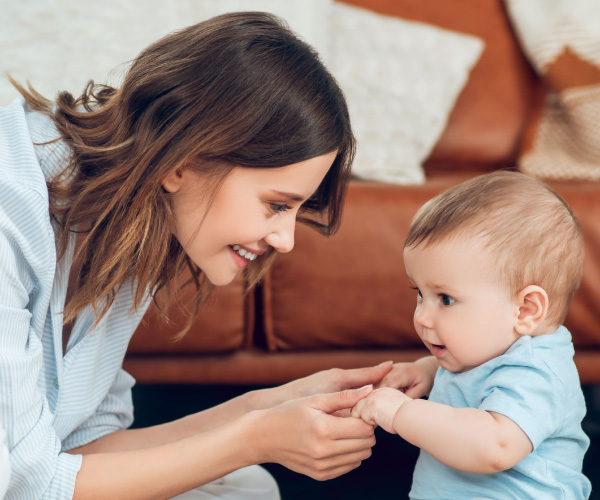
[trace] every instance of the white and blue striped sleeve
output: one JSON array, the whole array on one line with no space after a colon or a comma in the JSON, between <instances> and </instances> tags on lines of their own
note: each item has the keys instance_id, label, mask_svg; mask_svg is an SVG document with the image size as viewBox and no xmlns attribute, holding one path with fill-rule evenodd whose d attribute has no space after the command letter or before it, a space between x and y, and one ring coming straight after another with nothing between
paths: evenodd
<instances>
[{"instance_id":1,"label":"white and blue striped sleeve","mask_svg":"<svg viewBox=\"0 0 600 500\"><path fill-rule=\"evenodd\" d=\"M43 322L34 318L45 318L50 298L43 296L50 287L40 285L53 279L55 256L48 220L34 214L47 214L47 200L24 182L0 177L0 420L5 427L12 471L5 499L61 499L72 498L76 476L81 466L81 456L61 452L61 443L53 427L53 416L45 394L38 384L43 363L42 342ZM0 164L4 152L0 150Z\"/></svg>"},{"instance_id":2,"label":"white and blue striped sleeve","mask_svg":"<svg viewBox=\"0 0 600 500\"><path fill-rule=\"evenodd\" d=\"M63 449L68 450L82 446L116 431L128 428L133 422L133 404L131 394L131 390L136 380L121 368L118 373L109 392L94 414L66 437L63 441Z\"/></svg>"}]
</instances>

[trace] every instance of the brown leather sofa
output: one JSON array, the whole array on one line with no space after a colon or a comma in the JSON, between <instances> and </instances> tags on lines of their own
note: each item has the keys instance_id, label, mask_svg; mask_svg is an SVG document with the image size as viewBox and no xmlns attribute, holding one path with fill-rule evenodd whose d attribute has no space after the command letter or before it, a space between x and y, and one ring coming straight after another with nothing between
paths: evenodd
<instances>
[{"instance_id":1,"label":"brown leather sofa","mask_svg":"<svg viewBox=\"0 0 600 500\"><path fill-rule=\"evenodd\" d=\"M427 353L415 333L411 319L416 299L405 277L402 256L403 241L411 219L418 207L435 194L469 177L500 168L514 167L527 135L527 124L539 107L546 90L523 55L500 0L344 0L350 4L410 20L421 21L478 36L486 42L485 49L457 101L444 132L425 164L427 179L425 185L407 186L353 181L349 189L341 228L335 236L326 239L305 226L297 227L296 246L292 253L280 256L260 286L245 295L241 281L218 290L214 303L200 312L190 333L179 342L172 339L178 325L167 327L159 321L151 309L132 340L124 367L141 383L185 383L278 384L325 368L365 366L387 360L412 360ZM566 323L573 335L582 383L600 383L600 182L552 182L556 190L567 200L580 220L586 242L587 257L583 281L571 307Z\"/></svg>"}]
</instances>

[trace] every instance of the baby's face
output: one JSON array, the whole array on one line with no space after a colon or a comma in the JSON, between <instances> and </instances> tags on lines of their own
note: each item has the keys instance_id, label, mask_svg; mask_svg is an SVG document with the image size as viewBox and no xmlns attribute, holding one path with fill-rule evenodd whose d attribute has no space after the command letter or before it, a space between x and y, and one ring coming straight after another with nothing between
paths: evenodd
<instances>
[{"instance_id":1,"label":"baby's face","mask_svg":"<svg viewBox=\"0 0 600 500\"><path fill-rule=\"evenodd\" d=\"M499 282L498 273L494 272L494 261L488 251L482 248L474 238L461 237L437 242L431 245L404 249L404 258L407 274L415 289L417 303L414 315L414 324L418 335L443 368L453 372L466 371L504 353L519 337L514 328L519 314L519 308L505 285Z\"/></svg>"}]
</instances>

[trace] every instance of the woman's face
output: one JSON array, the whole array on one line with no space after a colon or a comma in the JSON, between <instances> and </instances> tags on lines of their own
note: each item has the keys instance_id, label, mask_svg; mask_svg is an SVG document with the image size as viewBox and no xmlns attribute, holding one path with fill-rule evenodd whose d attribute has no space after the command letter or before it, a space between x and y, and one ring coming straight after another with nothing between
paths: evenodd
<instances>
[{"instance_id":1,"label":"woman's face","mask_svg":"<svg viewBox=\"0 0 600 500\"><path fill-rule=\"evenodd\" d=\"M297 215L301 206L317 189L334 161L336 152L328 154L285 167L264 169L236 167L227 175L213 197L207 186L205 177L191 168L184 168L171 172L163 181L163 187L172 194L172 208L176 226L175 235L189 256L214 285L225 285L231 282L250 260L259 259L270 246L282 254L291 251L294 245L294 233Z\"/></svg>"}]
</instances>

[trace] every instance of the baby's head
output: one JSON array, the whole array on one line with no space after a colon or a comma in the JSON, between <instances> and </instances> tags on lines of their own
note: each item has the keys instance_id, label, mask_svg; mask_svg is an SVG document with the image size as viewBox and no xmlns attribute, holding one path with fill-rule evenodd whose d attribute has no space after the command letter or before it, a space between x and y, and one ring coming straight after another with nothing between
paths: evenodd
<instances>
[{"instance_id":1,"label":"baby's head","mask_svg":"<svg viewBox=\"0 0 600 500\"><path fill-rule=\"evenodd\" d=\"M474 302L469 317L456 317L455 321L473 321L472 316L482 315L482 324L472 325L478 329L494 323L498 330L499 343L485 357L490 358L501 353L521 335L537 335L552 332L564 319L571 300L581 281L584 256L584 246L578 222L566 203L545 183L518 172L500 171L477 177L448 190L426 203L415 216L405 242L405 261L409 277L419 290L415 326L426 344L435 355L436 346L445 348L444 332L437 333L442 327L434 324L436 319L449 320L448 310L454 314L470 303L468 294L480 290L472 298ZM426 308L427 297L423 289L439 299L446 316L437 314L433 307ZM481 305L489 302L494 309L483 314ZM472 362L463 363L462 368L477 365L475 357ZM501 295L486 295L488 290L491 294L494 289ZM498 306L507 298L506 309Z\"/></svg>"}]
</instances>

